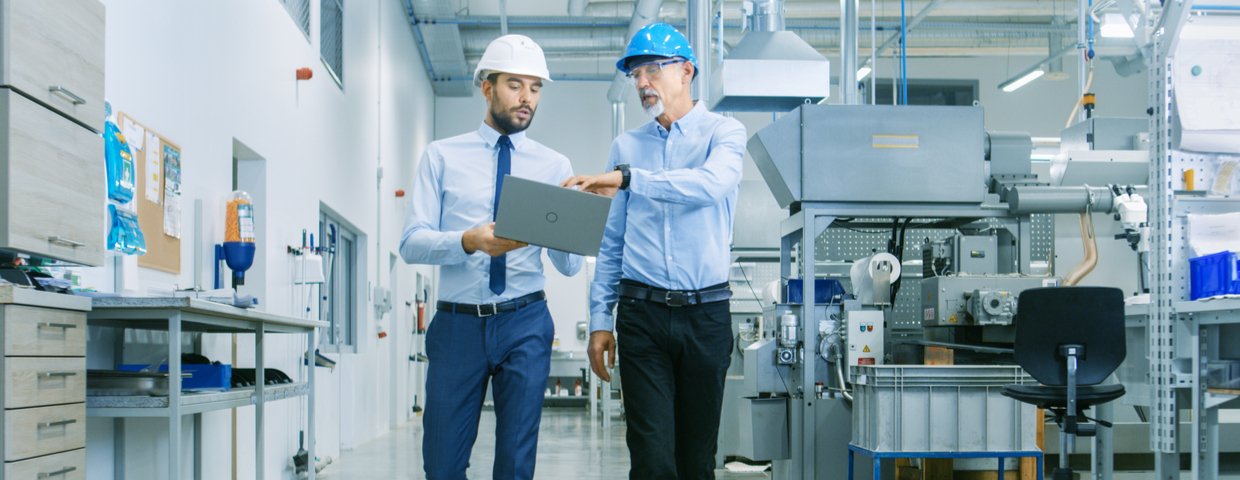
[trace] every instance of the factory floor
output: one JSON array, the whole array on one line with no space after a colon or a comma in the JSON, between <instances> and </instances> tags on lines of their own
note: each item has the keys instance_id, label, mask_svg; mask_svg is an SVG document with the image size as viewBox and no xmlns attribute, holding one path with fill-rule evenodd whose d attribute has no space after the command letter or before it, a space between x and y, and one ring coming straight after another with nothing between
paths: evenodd
<instances>
[{"instance_id":1,"label":"factory floor","mask_svg":"<svg viewBox=\"0 0 1240 480\"><path fill-rule=\"evenodd\" d=\"M625 424L617 418L610 429L604 429L598 419L592 422L586 410L565 408L548 408L543 410L535 478L541 480L628 480L629 453L625 445ZM324 480L376 478L400 480L424 478L421 451L421 421L416 420L345 453L318 476ZM493 411L483 410L478 435L467 476L472 479L490 479L493 460L495 417ZM770 474L756 473L739 474L720 470L715 474L718 480L766 480Z\"/></svg>"},{"instance_id":2,"label":"factory floor","mask_svg":"<svg viewBox=\"0 0 1240 480\"><path fill-rule=\"evenodd\" d=\"M610 429L604 429L598 420L592 421L584 409L548 408L543 410L535 480L627 480L629 462L624 423L617 418ZM399 480L423 478L421 450L421 420L414 420L351 451L342 452L341 456L318 476L324 480L376 478ZM495 418L493 410L483 410L478 435L467 477L477 480L490 479L494 448L494 434ZM1117 458L1117 467L1134 469L1116 472L1113 480L1156 480L1150 466ZM1240 458L1235 454L1225 454L1221 460L1219 480L1240 480ZM717 480L767 480L769 473L738 473L716 470ZM1074 468L1088 471L1088 456L1073 456ZM1186 470L1181 473L1182 480L1192 480L1192 473ZM1048 475L1056 461L1048 462Z\"/></svg>"}]
</instances>

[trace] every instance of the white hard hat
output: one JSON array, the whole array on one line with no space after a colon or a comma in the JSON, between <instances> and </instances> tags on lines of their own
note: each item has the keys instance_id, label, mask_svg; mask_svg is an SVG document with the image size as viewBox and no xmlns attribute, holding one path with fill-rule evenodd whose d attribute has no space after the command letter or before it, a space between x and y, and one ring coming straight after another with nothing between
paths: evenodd
<instances>
[{"instance_id":1,"label":"white hard hat","mask_svg":"<svg viewBox=\"0 0 1240 480\"><path fill-rule=\"evenodd\" d=\"M502 36L491 42L486 49L474 72L474 85L480 88L482 80L492 73L505 73L540 77L548 82L552 81L550 77L542 49L531 39L522 35L511 34Z\"/></svg>"}]
</instances>

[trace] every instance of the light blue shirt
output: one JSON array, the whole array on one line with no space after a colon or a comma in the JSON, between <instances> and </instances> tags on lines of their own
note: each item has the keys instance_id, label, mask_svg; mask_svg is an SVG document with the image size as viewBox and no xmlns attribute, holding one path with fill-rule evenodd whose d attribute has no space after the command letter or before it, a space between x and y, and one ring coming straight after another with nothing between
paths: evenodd
<instances>
[{"instance_id":1,"label":"light blue shirt","mask_svg":"<svg viewBox=\"0 0 1240 480\"><path fill-rule=\"evenodd\" d=\"M545 284L540 246L530 246L508 252L506 262L506 289L502 295L495 295L489 288L490 256L480 250L468 255L463 249L462 238L464 232L492 222L500 133L484 123L477 131L429 143L419 163L409 202L400 248L401 255L407 263L440 265L439 299L455 303L486 304L502 302L542 290ZM550 184L558 184L574 174L568 158L520 133L509 136L513 146L511 153L511 175ZM582 257L548 249L548 255L557 270L568 277L581 270Z\"/></svg>"},{"instance_id":2,"label":"light blue shirt","mask_svg":"<svg viewBox=\"0 0 1240 480\"><path fill-rule=\"evenodd\" d=\"M654 121L620 135L612 143L607 169L612 170L618 164L629 164L631 180L627 190L618 191L611 206L590 292L591 332L600 330L611 331L614 326L613 308L617 302L616 285L624 278L671 290L696 290L726 282L728 278L733 223L746 141L746 131L739 121L710 112L699 102L688 114L672 124L670 131Z\"/></svg>"}]
</instances>

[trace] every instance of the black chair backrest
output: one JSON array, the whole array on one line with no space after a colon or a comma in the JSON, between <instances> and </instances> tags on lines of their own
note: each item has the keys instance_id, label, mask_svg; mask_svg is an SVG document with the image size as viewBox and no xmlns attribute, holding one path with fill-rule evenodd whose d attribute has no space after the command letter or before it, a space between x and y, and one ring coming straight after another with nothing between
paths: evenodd
<instances>
[{"instance_id":1,"label":"black chair backrest","mask_svg":"<svg viewBox=\"0 0 1240 480\"><path fill-rule=\"evenodd\" d=\"M1078 358L1077 385L1096 385L1105 380L1121 363L1126 355L1123 294L1120 289L1107 287L1047 287L1022 291L1019 298L1014 349L1016 361L1032 376L1044 385L1062 386L1067 384L1067 359L1058 352L1060 345L1077 344L1085 346L1084 358Z\"/></svg>"}]
</instances>

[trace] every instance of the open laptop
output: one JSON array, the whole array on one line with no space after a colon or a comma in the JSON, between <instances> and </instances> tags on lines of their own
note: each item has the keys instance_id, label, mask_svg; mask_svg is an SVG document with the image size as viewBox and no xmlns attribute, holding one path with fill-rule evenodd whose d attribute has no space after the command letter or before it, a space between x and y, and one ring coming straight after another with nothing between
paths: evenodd
<instances>
[{"instance_id":1,"label":"open laptop","mask_svg":"<svg viewBox=\"0 0 1240 480\"><path fill-rule=\"evenodd\" d=\"M598 256L612 198L507 175L504 179L496 220L495 236L566 252L587 256Z\"/></svg>"}]
</instances>

